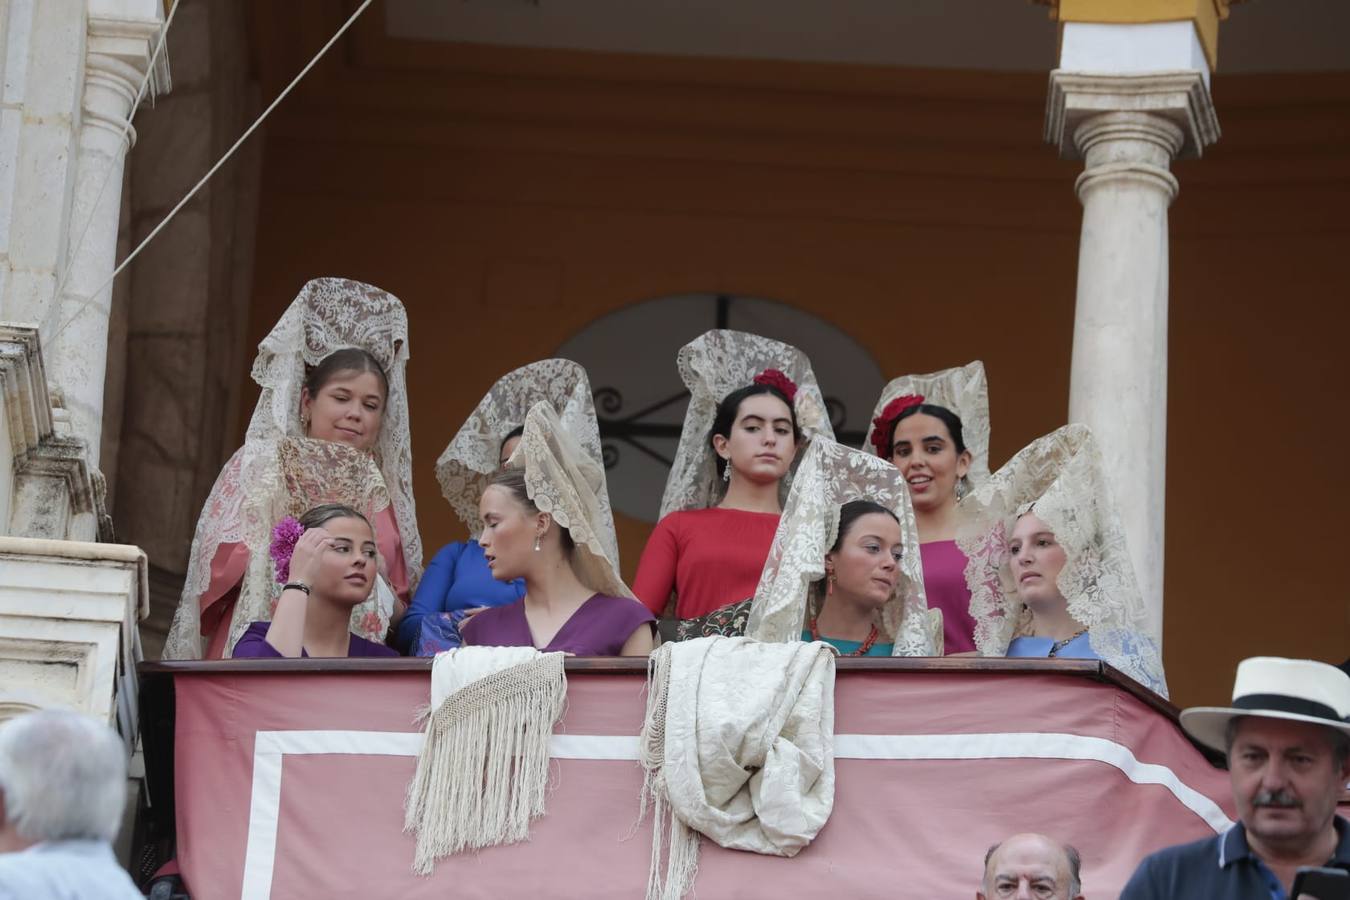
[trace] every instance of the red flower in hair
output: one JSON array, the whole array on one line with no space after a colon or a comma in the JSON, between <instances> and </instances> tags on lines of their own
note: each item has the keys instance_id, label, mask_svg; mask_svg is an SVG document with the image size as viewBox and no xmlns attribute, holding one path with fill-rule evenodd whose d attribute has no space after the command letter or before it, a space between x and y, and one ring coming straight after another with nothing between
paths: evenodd
<instances>
[{"instance_id":1,"label":"red flower in hair","mask_svg":"<svg viewBox=\"0 0 1350 900\"><path fill-rule=\"evenodd\" d=\"M891 400L883 409L880 415L873 420L873 428L871 440L876 450L877 455L882 457L886 456L891 434L891 425L905 410L922 404L925 400L924 395L902 395Z\"/></svg>"},{"instance_id":2,"label":"red flower in hair","mask_svg":"<svg viewBox=\"0 0 1350 900\"><path fill-rule=\"evenodd\" d=\"M763 371L752 379L753 383L768 386L776 389L786 396L789 402L794 402L798 389L797 385L787 376L779 370L770 368Z\"/></svg>"}]
</instances>

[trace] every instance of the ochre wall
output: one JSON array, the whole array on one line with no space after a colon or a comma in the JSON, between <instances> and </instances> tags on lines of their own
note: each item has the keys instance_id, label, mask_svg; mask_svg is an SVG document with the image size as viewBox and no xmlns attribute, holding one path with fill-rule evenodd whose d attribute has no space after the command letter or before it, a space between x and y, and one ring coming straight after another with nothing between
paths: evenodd
<instances>
[{"instance_id":1,"label":"ochre wall","mask_svg":"<svg viewBox=\"0 0 1350 900\"><path fill-rule=\"evenodd\" d=\"M309 276L343 275L376 283L403 298L413 325L410 385L420 526L429 552L464 533L436 489L433 461L494 378L517 365L546 356L593 319L628 304L663 295L709 290L773 298L825 316L871 351L888 376L984 360L990 375L994 464L1065 421L1080 209L1071 189L1080 164L1062 161L1041 140L1046 76L660 59L387 42L368 24L268 124L250 341L256 343ZM1165 655L1174 699L1181 704L1224 700L1237 659L1260 653L1340 660L1350 653L1350 605L1335 569L1347 483L1343 405L1344 262L1350 81L1344 76L1218 78L1213 89L1225 137L1203 160L1175 166L1183 188L1173 211ZM258 23L264 97L272 96L328 23L272 6ZM618 523L625 574L630 577L649 526L627 519Z\"/></svg>"}]
</instances>

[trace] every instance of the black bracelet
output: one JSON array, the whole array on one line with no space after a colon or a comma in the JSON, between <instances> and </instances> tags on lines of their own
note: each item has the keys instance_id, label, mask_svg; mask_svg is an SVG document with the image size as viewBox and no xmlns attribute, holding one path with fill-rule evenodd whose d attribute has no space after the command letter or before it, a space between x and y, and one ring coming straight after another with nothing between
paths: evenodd
<instances>
[{"instance_id":1,"label":"black bracelet","mask_svg":"<svg viewBox=\"0 0 1350 900\"><path fill-rule=\"evenodd\" d=\"M311 592L311 588L309 585L302 582L288 582L283 586L282 590L283 594L285 591L294 589L302 592L308 596Z\"/></svg>"}]
</instances>

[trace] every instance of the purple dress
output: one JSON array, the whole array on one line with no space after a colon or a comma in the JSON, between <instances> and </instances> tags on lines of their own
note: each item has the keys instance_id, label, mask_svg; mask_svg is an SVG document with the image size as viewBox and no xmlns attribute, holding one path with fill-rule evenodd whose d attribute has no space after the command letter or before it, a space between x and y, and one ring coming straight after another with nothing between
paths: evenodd
<instances>
[{"instance_id":1,"label":"purple dress","mask_svg":"<svg viewBox=\"0 0 1350 900\"><path fill-rule=\"evenodd\" d=\"M943 615L944 653L949 654L976 650L974 636L975 622L970 613L971 594L965 579L966 556L961 551L954 540L921 543L920 548L927 607L940 609Z\"/></svg>"},{"instance_id":2,"label":"purple dress","mask_svg":"<svg viewBox=\"0 0 1350 900\"><path fill-rule=\"evenodd\" d=\"M580 656L619 656L627 639L642 625L655 623L655 617L643 604L631 598L597 594L589 598L562 626L547 646L537 648L544 652L562 651ZM523 600L481 612L460 628L465 645L496 646L536 646L527 620Z\"/></svg>"},{"instance_id":3,"label":"purple dress","mask_svg":"<svg viewBox=\"0 0 1350 900\"><path fill-rule=\"evenodd\" d=\"M233 649L232 658L286 658L265 640L271 622L255 622L250 624ZM397 651L350 633L347 657L398 657ZM308 658L308 653L302 649L302 657Z\"/></svg>"}]
</instances>

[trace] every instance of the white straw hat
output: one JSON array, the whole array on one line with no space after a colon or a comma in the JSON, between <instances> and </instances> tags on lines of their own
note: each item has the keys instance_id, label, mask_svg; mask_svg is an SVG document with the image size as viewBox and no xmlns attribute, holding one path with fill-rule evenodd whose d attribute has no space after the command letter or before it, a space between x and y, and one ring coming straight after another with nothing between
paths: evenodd
<instances>
[{"instance_id":1,"label":"white straw hat","mask_svg":"<svg viewBox=\"0 0 1350 900\"><path fill-rule=\"evenodd\" d=\"M1254 657L1242 661L1237 668L1231 707L1197 707L1181 711L1181 724L1195 739L1212 748L1226 752L1226 726L1234 718L1245 716L1282 719L1325 726L1350 735L1350 676L1335 666L1317 661L1268 657Z\"/></svg>"}]
</instances>

